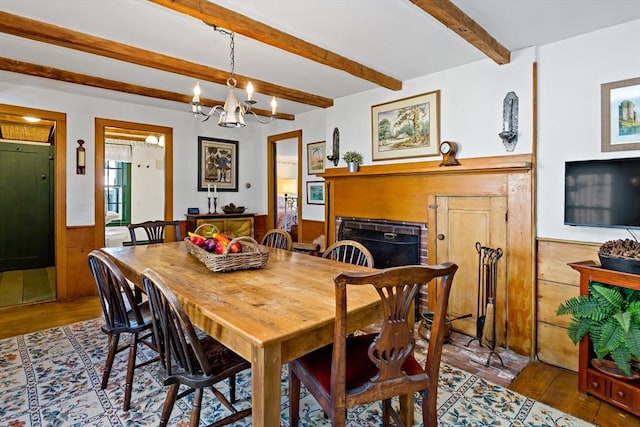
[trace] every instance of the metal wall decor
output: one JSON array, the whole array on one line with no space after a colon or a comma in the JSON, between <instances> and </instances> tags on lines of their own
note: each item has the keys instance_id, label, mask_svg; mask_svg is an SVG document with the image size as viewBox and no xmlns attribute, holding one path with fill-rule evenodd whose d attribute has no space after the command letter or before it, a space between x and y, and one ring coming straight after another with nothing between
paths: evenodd
<instances>
[{"instance_id":1,"label":"metal wall decor","mask_svg":"<svg viewBox=\"0 0 640 427\"><path fill-rule=\"evenodd\" d=\"M505 97L503 103L503 129L498 135L502 140L505 147L508 152L514 151L518 137L518 97L515 92L511 91Z\"/></svg>"},{"instance_id":2,"label":"metal wall decor","mask_svg":"<svg viewBox=\"0 0 640 427\"><path fill-rule=\"evenodd\" d=\"M337 166L340 158L339 153L339 131L337 127L335 127L333 133L332 151L331 155L327 155L327 159L332 162L333 162L334 166Z\"/></svg>"}]
</instances>

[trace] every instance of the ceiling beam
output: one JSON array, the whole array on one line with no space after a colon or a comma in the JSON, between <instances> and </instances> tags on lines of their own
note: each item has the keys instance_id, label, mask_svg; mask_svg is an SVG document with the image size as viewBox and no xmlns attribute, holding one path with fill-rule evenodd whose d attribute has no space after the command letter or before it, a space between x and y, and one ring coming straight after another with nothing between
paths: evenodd
<instances>
[{"instance_id":1,"label":"ceiling beam","mask_svg":"<svg viewBox=\"0 0 640 427\"><path fill-rule=\"evenodd\" d=\"M169 91L116 81L58 69L50 67L0 57L0 70L23 74L60 81L137 95L173 101L187 104L191 103L191 95L186 95ZM225 101L201 98L202 104L206 106L223 105ZM267 117L271 116L271 110L266 110L251 108L258 115ZM295 115L278 112L278 119L291 120L295 119ZM189 108L185 107L185 111L190 111L190 105Z\"/></svg>"},{"instance_id":2,"label":"ceiling beam","mask_svg":"<svg viewBox=\"0 0 640 427\"><path fill-rule=\"evenodd\" d=\"M39 21L0 11L0 32L37 41L114 59L163 71L175 73L196 79L225 85L229 76L229 72L146 50ZM334 106L332 99L304 92L236 74L234 76L240 86L245 86L251 80L255 91L266 95L323 108Z\"/></svg>"},{"instance_id":3,"label":"ceiling beam","mask_svg":"<svg viewBox=\"0 0 640 427\"><path fill-rule=\"evenodd\" d=\"M510 51L495 39L485 30L449 0L409 0L415 5L432 16L448 28L457 34L497 63L501 65L510 63Z\"/></svg>"},{"instance_id":4,"label":"ceiling beam","mask_svg":"<svg viewBox=\"0 0 640 427\"><path fill-rule=\"evenodd\" d=\"M356 77L363 79L392 90L402 90L402 82L359 63L284 32L205 0L149 0L151 2L188 15L203 21L208 24L218 26L266 44L350 74Z\"/></svg>"}]
</instances>

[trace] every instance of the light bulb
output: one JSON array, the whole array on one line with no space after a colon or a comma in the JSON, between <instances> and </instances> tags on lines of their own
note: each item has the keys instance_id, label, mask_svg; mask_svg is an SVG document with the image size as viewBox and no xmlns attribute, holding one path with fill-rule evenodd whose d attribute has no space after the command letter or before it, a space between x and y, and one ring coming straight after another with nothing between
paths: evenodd
<instances>
[{"instance_id":1,"label":"light bulb","mask_svg":"<svg viewBox=\"0 0 640 427\"><path fill-rule=\"evenodd\" d=\"M276 109L277 105L276 100L274 95L272 98L271 104L272 110L272 115L276 115Z\"/></svg>"},{"instance_id":2,"label":"light bulb","mask_svg":"<svg viewBox=\"0 0 640 427\"><path fill-rule=\"evenodd\" d=\"M247 100L250 101L252 100L252 95L254 91L254 90L253 86L251 82L248 82L246 89L247 93Z\"/></svg>"},{"instance_id":3,"label":"light bulb","mask_svg":"<svg viewBox=\"0 0 640 427\"><path fill-rule=\"evenodd\" d=\"M193 92L194 93L193 100L192 102L197 103L201 102L200 101L201 88L200 87L199 83L198 81L194 87Z\"/></svg>"}]
</instances>

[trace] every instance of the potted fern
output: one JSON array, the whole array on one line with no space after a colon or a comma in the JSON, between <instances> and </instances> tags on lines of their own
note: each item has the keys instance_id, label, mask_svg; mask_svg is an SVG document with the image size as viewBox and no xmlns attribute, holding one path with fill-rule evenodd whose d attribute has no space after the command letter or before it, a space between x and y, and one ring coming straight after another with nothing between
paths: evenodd
<instances>
[{"instance_id":1,"label":"potted fern","mask_svg":"<svg viewBox=\"0 0 640 427\"><path fill-rule=\"evenodd\" d=\"M355 151L348 151L343 154L343 160L347 163L349 172L356 172L358 169L360 163L361 165L363 158L361 154Z\"/></svg>"},{"instance_id":2,"label":"potted fern","mask_svg":"<svg viewBox=\"0 0 640 427\"><path fill-rule=\"evenodd\" d=\"M585 336L589 335L597 360L592 361L593 366L599 369L610 359L615 362L615 366L626 376L632 376L632 369L640 358L640 291L621 287L592 282L589 286L589 295L583 295L571 298L560 305L557 311L558 315L570 314L572 318L567 331L569 337L575 345Z\"/></svg>"}]
</instances>

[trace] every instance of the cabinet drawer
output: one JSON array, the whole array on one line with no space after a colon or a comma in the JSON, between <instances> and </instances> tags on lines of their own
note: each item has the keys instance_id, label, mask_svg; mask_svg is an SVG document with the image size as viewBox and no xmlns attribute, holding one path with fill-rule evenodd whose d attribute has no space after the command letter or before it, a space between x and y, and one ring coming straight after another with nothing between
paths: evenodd
<instances>
[{"instance_id":1,"label":"cabinet drawer","mask_svg":"<svg viewBox=\"0 0 640 427\"><path fill-rule=\"evenodd\" d=\"M627 409L633 409L634 398L637 391L635 387L631 385L620 382L612 381L611 384L611 395L610 397L611 401L615 402L619 405Z\"/></svg>"},{"instance_id":2,"label":"cabinet drawer","mask_svg":"<svg viewBox=\"0 0 640 427\"><path fill-rule=\"evenodd\" d=\"M598 396L598 397L607 398L607 388L608 382L606 377L602 374L592 371L590 368L587 372L587 392L590 394Z\"/></svg>"}]
</instances>

